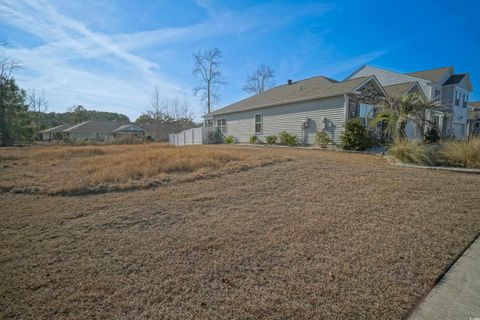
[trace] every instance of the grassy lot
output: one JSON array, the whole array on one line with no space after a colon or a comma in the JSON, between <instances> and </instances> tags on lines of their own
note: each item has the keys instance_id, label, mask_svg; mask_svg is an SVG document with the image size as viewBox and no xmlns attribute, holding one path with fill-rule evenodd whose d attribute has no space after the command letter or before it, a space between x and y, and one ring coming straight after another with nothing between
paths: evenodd
<instances>
[{"instance_id":1,"label":"grassy lot","mask_svg":"<svg viewBox=\"0 0 480 320\"><path fill-rule=\"evenodd\" d=\"M480 231L480 218L477 201L479 194L480 176L420 170L389 166L382 157L353 154L284 149L253 149L204 147L201 152L245 152L256 158L259 152L267 152L272 159L288 157L292 160L175 184L158 188L72 197L5 193L0 194L0 275L0 318L65 318L74 319L97 318L136 318L209 319L213 318L268 319L288 318L357 319L402 319L433 282ZM185 148L188 152L201 149Z\"/></svg>"},{"instance_id":2,"label":"grassy lot","mask_svg":"<svg viewBox=\"0 0 480 320\"><path fill-rule=\"evenodd\" d=\"M0 190L6 191L57 194L76 194L95 193L116 190L126 190L146 188L181 181L203 178L207 175L216 175L289 160L284 157L271 155L266 152L252 152L240 149L233 150L220 147L213 149L206 149L201 147L177 148L164 144L137 145L90 146L74 147L60 146L0 149Z\"/></svg>"}]
</instances>

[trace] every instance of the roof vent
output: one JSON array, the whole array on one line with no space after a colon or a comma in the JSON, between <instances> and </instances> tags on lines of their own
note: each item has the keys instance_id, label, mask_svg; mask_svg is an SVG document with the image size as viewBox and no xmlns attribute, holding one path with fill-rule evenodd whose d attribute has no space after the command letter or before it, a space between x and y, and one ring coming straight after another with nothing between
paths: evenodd
<instances>
[{"instance_id":1,"label":"roof vent","mask_svg":"<svg viewBox=\"0 0 480 320\"><path fill-rule=\"evenodd\" d=\"M293 83L292 79L288 79L288 85L291 85Z\"/></svg>"}]
</instances>

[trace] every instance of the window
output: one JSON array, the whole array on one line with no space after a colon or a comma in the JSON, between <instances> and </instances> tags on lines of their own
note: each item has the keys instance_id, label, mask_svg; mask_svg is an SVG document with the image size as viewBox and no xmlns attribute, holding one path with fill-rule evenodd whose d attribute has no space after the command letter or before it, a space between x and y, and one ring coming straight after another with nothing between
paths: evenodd
<instances>
[{"instance_id":1,"label":"window","mask_svg":"<svg viewBox=\"0 0 480 320\"><path fill-rule=\"evenodd\" d=\"M369 119L372 119L374 115L374 107L375 106L371 105L360 103L358 109L359 118L363 126L367 126L369 122Z\"/></svg>"},{"instance_id":2,"label":"window","mask_svg":"<svg viewBox=\"0 0 480 320\"><path fill-rule=\"evenodd\" d=\"M222 134L226 134L227 132L227 130L226 119L218 119L217 122L217 126Z\"/></svg>"},{"instance_id":3,"label":"window","mask_svg":"<svg viewBox=\"0 0 480 320\"><path fill-rule=\"evenodd\" d=\"M262 115L260 114L256 114L255 117L255 134L261 134L262 132Z\"/></svg>"},{"instance_id":4,"label":"window","mask_svg":"<svg viewBox=\"0 0 480 320\"><path fill-rule=\"evenodd\" d=\"M433 116L434 127L438 129L440 126L440 116Z\"/></svg>"},{"instance_id":5,"label":"window","mask_svg":"<svg viewBox=\"0 0 480 320\"><path fill-rule=\"evenodd\" d=\"M463 108L467 108L468 96L467 94L464 95L463 104Z\"/></svg>"},{"instance_id":6,"label":"window","mask_svg":"<svg viewBox=\"0 0 480 320\"><path fill-rule=\"evenodd\" d=\"M457 105L457 107L460 103L460 93L459 91L455 91L455 105Z\"/></svg>"},{"instance_id":7,"label":"window","mask_svg":"<svg viewBox=\"0 0 480 320\"><path fill-rule=\"evenodd\" d=\"M437 88L435 88L434 95L434 99L435 101L439 101L440 99L440 90Z\"/></svg>"},{"instance_id":8,"label":"window","mask_svg":"<svg viewBox=\"0 0 480 320\"><path fill-rule=\"evenodd\" d=\"M205 127L213 127L214 122L213 119L207 119L209 120L205 120Z\"/></svg>"}]
</instances>

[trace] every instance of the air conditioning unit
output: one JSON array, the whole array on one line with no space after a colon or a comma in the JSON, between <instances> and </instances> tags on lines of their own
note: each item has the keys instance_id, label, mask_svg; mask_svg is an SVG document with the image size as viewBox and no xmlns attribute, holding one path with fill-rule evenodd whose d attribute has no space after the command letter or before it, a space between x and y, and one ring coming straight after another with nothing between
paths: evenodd
<instances>
[{"instance_id":1,"label":"air conditioning unit","mask_svg":"<svg viewBox=\"0 0 480 320\"><path fill-rule=\"evenodd\" d=\"M309 127L309 119L307 116L304 121L302 123L302 128L305 129Z\"/></svg>"}]
</instances>

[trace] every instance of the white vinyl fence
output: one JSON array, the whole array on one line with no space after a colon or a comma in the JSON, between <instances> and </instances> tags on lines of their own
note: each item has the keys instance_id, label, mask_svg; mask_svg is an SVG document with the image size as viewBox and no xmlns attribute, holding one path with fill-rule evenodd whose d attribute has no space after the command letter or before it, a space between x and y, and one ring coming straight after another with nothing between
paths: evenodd
<instances>
[{"instance_id":1,"label":"white vinyl fence","mask_svg":"<svg viewBox=\"0 0 480 320\"><path fill-rule=\"evenodd\" d=\"M214 130L212 128L207 128L202 127L198 128L194 128L182 131L183 132L169 134L169 144L177 146L193 145L206 144L208 143L208 133Z\"/></svg>"}]
</instances>

